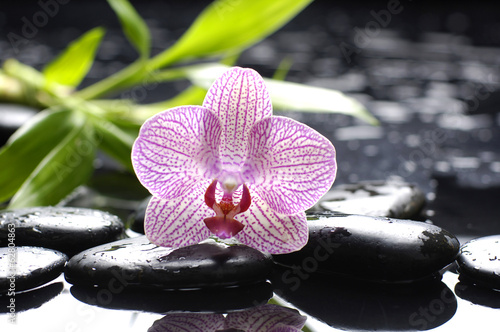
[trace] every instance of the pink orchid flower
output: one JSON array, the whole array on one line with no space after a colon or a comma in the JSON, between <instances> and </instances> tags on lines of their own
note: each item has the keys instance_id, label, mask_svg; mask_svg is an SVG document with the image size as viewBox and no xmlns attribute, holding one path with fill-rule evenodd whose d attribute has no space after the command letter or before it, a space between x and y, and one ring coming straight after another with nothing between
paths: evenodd
<instances>
[{"instance_id":1,"label":"pink orchid flower","mask_svg":"<svg viewBox=\"0 0 500 332\"><path fill-rule=\"evenodd\" d=\"M329 190L336 176L335 148L328 139L305 125L286 117L272 116L271 100L262 78L255 70L233 67L216 80L208 91L202 106L181 106L164 111L148 119L143 125L132 149L132 163L138 178L153 196L146 210L145 232L150 241L160 246L179 247L197 243L214 234L222 239L234 237L242 243L262 251L275 254L292 252L301 249L308 241L308 231L305 210L313 206L323 194Z\"/></svg>"}]
</instances>

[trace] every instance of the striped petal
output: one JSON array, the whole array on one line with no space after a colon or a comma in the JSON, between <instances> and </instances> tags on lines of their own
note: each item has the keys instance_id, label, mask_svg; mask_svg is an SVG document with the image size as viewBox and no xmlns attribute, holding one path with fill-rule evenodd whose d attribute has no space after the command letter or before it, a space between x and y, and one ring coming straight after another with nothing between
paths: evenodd
<instances>
[{"instance_id":1,"label":"striped petal","mask_svg":"<svg viewBox=\"0 0 500 332\"><path fill-rule=\"evenodd\" d=\"M242 169L242 178L245 183L253 184L253 188L272 210L282 214L294 214L312 207L330 188L334 181L337 169L335 157L335 148L329 140L311 128L292 119L281 117L271 117L258 122L252 129L249 136L249 147L247 159Z\"/></svg>"},{"instance_id":2,"label":"striped petal","mask_svg":"<svg viewBox=\"0 0 500 332\"><path fill-rule=\"evenodd\" d=\"M180 247L198 243L208 238L211 234L203 221L205 218L214 216L214 212L205 204L204 197L204 191L211 182L208 180L204 180L189 193L185 195L171 200L161 199L153 196L148 205L146 212L144 223L145 234L151 242L159 246L179 248Z\"/></svg>"},{"instance_id":3,"label":"striped petal","mask_svg":"<svg viewBox=\"0 0 500 332\"><path fill-rule=\"evenodd\" d=\"M192 187L196 185L200 180L215 178L220 171L220 164L218 153L221 132L221 128L218 118L209 110L199 106L182 106L165 111L154 116L146 121L141 128L139 135L132 148L132 162L138 178L143 185L155 196L169 200L180 197L190 192Z\"/></svg>"},{"instance_id":4,"label":"striped petal","mask_svg":"<svg viewBox=\"0 0 500 332\"><path fill-rule=\"evenodd\" d=\"M252 199L251 207L246 212L236 215L235 219L239 220L244 226L243 230L234 237L240 241L249 246L264 252L275 254L287 253L299 250L307 243L308 237L308 230L305 213L303 211L293 215L286 215L280 214L272 210L266 202L256 194L254 187L249 187Z\"/></svg>"},{"instance_id":5,"label":"striped petal","mask_svg":"<svg viewBox=\"0 0 500 332\"><path fill-rule=\"evenodd\" d=\"M307 317L301 315L297 310L272 304L267 304L241 311L229 313L225 320L225 329L232 329L246 331L301 331L305 324Z\"/></svg>"},{"instance_id":6,"label":"striped petal","mask_svg":"<svg viewBox=\"0 0 500 332\"><path fill-rule=\"evenodd\" d=\"M255 71L251 69L245 69L238 67L233 67L216 80L208 91L204 101L203 106L212 110L217 116L221 122L222 129L220 151L221 160L224 168L228 171L233 171L238 169L243 163L246 155L248 135L253 125L258 121L272 115L272 107L270 98L262 77Z\"/></svg>"},{"instance_id":7,"label":"striped petal","mask_svg":"<svg viewBox=\"0 0 500 332\"><path fill-rule=\"evenodd\" d=\"M181 313L169 312L162 318L154 322L154 323L148 330L148 332L213 332L221 330L224 328L224 317L222 314L206 313Z\"/></svg>"}]
</instances>

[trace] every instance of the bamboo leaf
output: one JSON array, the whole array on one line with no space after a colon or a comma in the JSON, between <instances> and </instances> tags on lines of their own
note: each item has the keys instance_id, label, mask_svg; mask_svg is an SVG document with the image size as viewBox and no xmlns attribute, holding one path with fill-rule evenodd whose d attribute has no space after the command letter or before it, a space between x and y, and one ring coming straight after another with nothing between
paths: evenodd
<instances>
[{"instance_id":1,"label":"bamboo leaf","mask_svg":"<svg viewBox=\"0 0 500 332\"><path fill-rule=\"evenodd\" d=\"M76 87L84 78L92 66L95 56L95 54L100 44L105 32L103 28L98 27L89 31L73 42L53 61L46 66L43 71L47 83L56 83L73 87Z\"/></svg>"},{"instance_id":2,"label":"bamboo leaf","mask_svg":"<svg viewBox=\"0 0 500 332\"><path fill-rule=\"evenodd\" d=\"M83 115L70 111L62 111L57 113L66 124L66 130L60 131L59 135L53 135L53 139L57 136L57 140L51 140L45 147L36 140L32 147L44 150L42 158L38 158L31 166L35 166L19 188L9 204L9 208L16 208L43 205L52 205L57 203L80 185L88 180L93 170L93 163L97 146L92 127L88 125ZM29 154L23 153L17 161L29 159ZM29 132L29 138L33 139L33 129ZM45 131L53 129L44 127ZM27 138L25 133L23 138Z\"/></svg>"},{"instance_id":3,"label":"bamboo leaf","mask_svg":"<svg viewBox=\"0 0 500 332\"><path fill-rule=\"evenodd\" d=\"M0 151L0 203L13 196L34 170L50 152L52 148L56 145L66 136L70 133L73 128L80 120L75 117L73 113L66 110L45 110L33 117L18 130L14 133L6 144Z\"/></svg>"},{"instance_id":4,"label":"bamboo leaf","mask_svg":"<svg viewBox=\"0 0 500 332\"><path fill-rule=\"evenodd\" d=\"M205 57L209 56L234 54L258 42L277 30L289 21L308 5L313 0L242 0L238 1L216 0L204 10L177 43L153 59L150 67L154 69L162 68L184 59Z\"/></svg>"},{"instance_id":5,"label":"bamboo leaf","mask_svg":"<svg viewBox=\"0 0 500 332\"><path fill-rule=\"evenodd\" d=\"M341 113L356 117L364 121L373 125L377 125L378 121L374 116L370 114L362 104L353 98L347 96L339 91L311 86L290 82L271 79L264 79L270 94L274 108L285 110L307 112L320 112ZM216 79L230 67L220 64L203 64L184 67L183 69L187 77L196 85L208 89Z\"/></svg>"},{"instance_id":6,"label":"bamboo leaf","mask_svg":"<svg viewBox=\"0 0 500 332\"><path fill-rule=\"evenodd\" d=\"M131 4L126 0L108 0L109 4L119 18L123 30L126 36L139 53L141 57L145 58L149 57L151 42L151 38L149 29L144 21Z\"/></svg>"},{"instance_id":7,"label":"bamboo leaf","mask_svg":"<svg viewBox=\"0 0 500 332\"><path fill-rule=\"evenodd\" d=\"M99 148L118 161L129 170L133 170L131 162L131 152L132 146L138 134L140 126L135 124L129 123L126 124L114 123L110 121L102 119L98 119L93 123L99 140Z\"/></svg>"}]
</instances>

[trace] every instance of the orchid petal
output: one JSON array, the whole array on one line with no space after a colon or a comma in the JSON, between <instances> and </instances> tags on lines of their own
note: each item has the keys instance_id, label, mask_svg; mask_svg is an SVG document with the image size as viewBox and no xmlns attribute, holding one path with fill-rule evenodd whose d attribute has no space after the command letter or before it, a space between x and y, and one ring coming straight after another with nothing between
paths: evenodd
<instances>
[{"instance_id":1,"label":"orchid petal","mask_svg":"<svg viewBox=\"0 0 500 332\"><path fill-rule=\"evenodd\" d=\"M180 247L198 243L208 238L211 234L209 230L202 221L206 218L211 217L215 214L205 203L203 198L204 188L208 187L210 181L206 180L193 189L189 194L170 200L161 199L153 196L148 205L144 222L145 234L151 242L159 246L170 247Z\"/></svg>"},{"instance_id":2,"label":"orchid petal","mask_svg":"<svg viewBox=\"0 0 500 332\"><path fill-rule=\"evenodd\" d=\"M218 153L221 132L221 128L218 118L209 110L199 106L182 106L165 111L154 116L146 121L141 128L140 133L132 148L132 162L138 178L143 185L155 196L169 200L180 197L190 192L192 187L196 185L201 179L211 179L217 176L220 170L220 164Z\"/></svg>"},{"instance_id":3,"label":"orchid petal","mask_svg":"<svg viewBox=\"0 0 500 332\"><path fill-rule=\"evenodd\" d=\"M252 184L254 189L262 199L266 201L270 208L278 213L287 214L294 214L312 207L330 188L335 179L337 167L335 157L335 149L331 142L319 133L305 125L289 118L275 116L271 118L267 118L255 124L249 136L249 147L247 159L242 169L242 177L244 182Z\"/></svg>"},{"instance_id":4,"label":"orchid petal","mask_svg":"<svg viewBox=\"0 0 500 332\"><path fill-rule=\"evenodd\" d=\"M229 313L226 317L225 322L225 329L235 329L247 331L275 331L279 330L286 331L301 331L306 321L307 317L301 315L297 310L272 304L267 304L252 308L242 311Z\"/></svg>"},{"instance_id":5,"label":"orchid petal","mask_svg":"<svg viewBox=\"0 0 500 332\"><path fill-rule=\"evenodd\" d=\"M197 332L213 332L221 330L224 328L224 317L222 314L208 313L167 313L164 317L154 322L154 324L148 330L148 332L178 332L182 331Z\"/></svg>"},{"instance_id":6,"label":"orchid petal","mask_svg":"<svg viewBox=\"0 0 500 332\"><path fill-rule=\"evenodd\" d=\"M245 244L261 251L273 254L289 253L301 249L307 242L309 233L305 214L303 211L293 215L288 215L280 214L272 210L266 202L255 192L253 187L249 187L252 199L251 206L246 212L236 215L235 219L239 220L244 226L243 230L234 237Z\"/></svg>"},{"instance_id":7,"label":"orchid petal","mask_svg":"<svg viewBox=\"0 0 500 332\"><path fill-rule=\"evenodd\" d=\"M227 170L236 170L243 164L247 149L247 141L248 135L253 125L258 121L272 115L272 106L268 91L261 76L255 71L251 69L245 69L238 67L233 67L216 80L208 91L204 101L203 106L212 110L217 116L221 122L222 129L220 151L221 160L223 167Z\"/></svg>"}]
</instances>

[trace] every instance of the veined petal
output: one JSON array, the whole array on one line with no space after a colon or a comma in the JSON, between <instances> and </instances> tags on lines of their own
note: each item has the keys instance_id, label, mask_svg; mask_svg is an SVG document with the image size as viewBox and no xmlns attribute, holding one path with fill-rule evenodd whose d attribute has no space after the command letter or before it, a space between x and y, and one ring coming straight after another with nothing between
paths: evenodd
<instances>
[{"instance_id":1,"label":"veined petal","mask_svg":"<svg viewBox=\"0 0 500 332\"><path fill-rule=\"evenodd\" d=\"M169 312L162 318L154 322L154 323L148 330L148 332L172 332L176 331L179 332L183 331L196 332L215 332L224 328L224 317L222 314L206 313L181 313Z\"/></svg>"},{"instance_id":2,"label":"veined petal","mask_svg":"<svg viewBox=\"0 0 500 332\"><path fill-rule=\"evenodd\" d=\"M148 205L144 222L145 233L149 240L159 246L172 247L179 247L198 243L212 235L203 222L205 218L214 216L214 212L205 203L203 198L205 190L211 182L208 180L204 180L189 193L184 196L169 200L157 198L153 196Z\"/></svg>"},{"instance_id":3,"label":"veined petal","mask_svg":"<svg viewBox=\"0 0 500 332\"><path fill-rule=\"evenodd\" d=\"M235 218L243 223L244 229L234 237L245 244L261 251L273 254L278 254L287 253L299 250L307 243L308 237L308 229L306 219L305 212L301 212L293 215L286 215L280 214L272 210L269 206L253 189L249 187L252 199L252 203L250 207L246 212L236 215Z\"/></svg>"},{"instance_id":4,"label":"veined petal","mask_svg":"<svg viewBox=\"0 0 500 332\"><path fill-rule=\"evenodd\" d=\"M248 135L253 125L258 121L272 115L272 106L269 94L262 78L257 72L251 69L245 69L238 67L233 67L216 80L208 91L204 101L203 106L212 110L218 117L221 123L222 129L220 151L221 160L224 168L228 170L234 170L239 168L243 163L246 155Z\"/></svg>"},{"instance_id":5,"label":"veined petal","mask_svg":"<svg viewBox=\"0 0 500 332\"><path fill-rule=\"evenodd\" d=\"M203 179L213 179L220 171L220 161L218 155L221 131L221 127L218 119L211 111L200 106L181 106L160 113L147 120L143 125L132 149L132 162L138 178L143 185L155 196L166 199L173 199L189 193L192 187Z\"/></svg>"},{"instance_id":6,"label":"veined petal","mask_svg":"<svg viewBox=\"0 0 500 332\"><path fill-rule=\"evenodd\" d=\"M232 312L227 315L225 321L225 329L234 329L246 331L301 331L305 324L307 317L301 315L297 310L272 304L263 305L241 311Z\"/></svg>"},{"instance_id":7,"label":"veined petal","mask_svg":"<svg viewBox=\"0 0 500 332\"><path fill-rule=\"evenodd\" d=\"M249 183L262 199L266 201L270 208L278 213L287 214L294 214L312 207L330 188L335 179L337 167L335 157L335 148L329 140L311 128L292 119L283 117L270 117L255 124L249 136L249 147L247 159L242 169L242 178L244 182Z\"/></svg>"}]
</instances>

